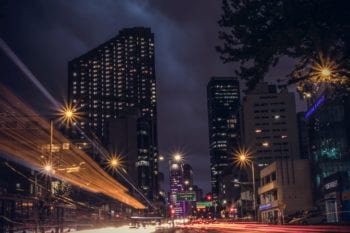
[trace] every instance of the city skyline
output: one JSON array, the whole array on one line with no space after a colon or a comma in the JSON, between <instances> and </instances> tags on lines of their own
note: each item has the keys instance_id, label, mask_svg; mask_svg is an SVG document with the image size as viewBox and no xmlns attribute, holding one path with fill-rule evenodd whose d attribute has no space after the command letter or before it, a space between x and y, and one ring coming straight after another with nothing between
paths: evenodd
<instances>
[{"instance_id":1,"label":"city skyline","mask_svg":"<svg viewBox=\"0 0 350 233\"><path fill-rule=\"evenodd\" d=\"M178 150L183 150L189 160L204 159L202 164L193 164L194 174L204 179L196 180L197 184L207 192L211 190L210 181L207 117L206 96L205 87L211 76L233 76L234 65L222 65L214 48L218 44L216 23L220 15L220 3L214 1L207 4L201 4L197 1L185 2L191 13L184 15L180 3L164 3L158 1L140 4L135 1L118 1L111 3L103 3L97 6L92 1L87 4L76 2L69 4L62 2L52 2L43 4L36 2L30 4L11 1L5 7L6 11L2 13L0 35L12 47L15 52L55 97L63 102L67 92L67 70L66 65L68 61L93 48L114 36L118 30L126 27L143 26L151 27L156 36L156 61L158 82L159 142L160 154L169 155ZM32 103L40 112L47 112L53 109L37 107L44 101L33 85L26 80L21 72L5 57L1 55L0 60L5 64L5 73L8 78L4 81L16 90L21 90L22 98L37 96L39 100ZM293 62L286 60L283 64L271 72L268 79L275 80L288 72ZM111 9L121 9L122 14L115 15ZM71 12L70 17L61 17L61 12ZM51 61L45 59L48 54L56 54ZM83 4L85 11L80 11L79 4ZM165 165L161 165L162 172L166 170ZM15 9L19 10L16 14L12 14ZM95 19L92 23L91 18ZM57 40L58 35L61 39ZM183 86L184 81L187 85Z\"/></svg>"},{"instance_id":2,"label":"city skyline","mask_svg":"<svg viewBox=\"0 0 350 233\"><path fill-rule=\"evenodd\" d=\"M0 233L17 233L109 232L135 232L164 233L205 231L210 233L231 232L350 232L350 106L350 4L344 1L320 0L222 0L218 1L110 0L32 0L0 0Z\"/></svg>"}]
</instances>

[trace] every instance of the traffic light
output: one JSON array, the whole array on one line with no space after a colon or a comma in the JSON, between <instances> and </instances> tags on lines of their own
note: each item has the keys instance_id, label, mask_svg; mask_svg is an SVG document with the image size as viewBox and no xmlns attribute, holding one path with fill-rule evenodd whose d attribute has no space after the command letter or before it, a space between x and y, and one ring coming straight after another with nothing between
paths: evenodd
<instances>
[{"instance_id":1,"label":"traffic light","mask_svg":"<svg viewBox=\"0 0 350 233\"><path fill-rule=\"evenodd\" d=\"M212 201L212 195L211 194L207 194L206 198L208 202L209 201Z\"/></svg>"}]
</instances>

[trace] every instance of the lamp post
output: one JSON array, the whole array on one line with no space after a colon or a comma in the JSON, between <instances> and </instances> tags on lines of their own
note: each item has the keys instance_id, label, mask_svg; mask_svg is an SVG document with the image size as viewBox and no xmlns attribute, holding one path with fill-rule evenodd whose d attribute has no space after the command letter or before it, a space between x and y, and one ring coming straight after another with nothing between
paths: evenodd
<instances>
[{"instance_id":1,"label":"lamp post","mask_svg":"<svg viewBox=\"0 0 350 233\"><path fill-rule=\"evenodd\" d=\"M50 149L49 155L49 159L43 166L44 171L48 174L50 174L54 172L53 153L53 146L54 128L53 119L50 119L50 140L49 151ZM68 124L72 122L77 116L75 109L70 106L65 106L67 107L63 107L60 111L60 118L59 118L62 122L66 122Z\"/></svg>"},{"instance_id":2,"label":"lamp post","mask_svg":"<svg viewBox=\"0 0 350 233\"><path fill-rule=\"evenodd\" d=\"M321 68L320 73L321 77L326 78L328 78L331 74L332 73L330 69L331 68L326 67L322 67L322 70Z\"/></svg>"},{"instance_id":3,"label":"lamp post","mask_svg":"<svg viewBox=\"0 0 350 233\"><path fill-rule=\"evenodd\" d=\"M240 167L251 166L252 179L253 191L253 201L254 215L254 219L257 220L257 216L256 199L256 190L255 179L255 175L254 162L251 160L249 151L245 149L242 149L236 153L236 156L235 161Z\"/></svg>"},{"instance_id":4,"label":"lamp post","mask_svg":"<svg viewBox=\"0 0 350 233\"><path fill-rule=\"evenodd\" d=\"M43 165L43 170L47 176L46 177L46 189L48 201L52 204L51 195L49 194L51 187L52 183L51 182L51 175L55 174L55 167L53 159L53 151L54 129L54 123L52 117L50 120L50 132L49 159ZM74 120L76 116L75 111L72 107L67 106L67 107L62 108L60 111L60 119L62 122L66 122L68 124ZM64 209L58 206L56 206L57 215L56 222L56 232L63 232L63 221ZM40 229L40 226L36 226L39 227Z\"/></svg>"},{"instance_id":5,"label":"lamp post","mask_svg":"<svg viewBox=\"0 0 350 233\"><path fill-rule=\"evenodd\" d=\"M123 161L121 156L119 155L114 154L110 155L107 159L107 167L111 170L117 172L121 169L123 168Z\"/></svg>"}]
</instances>

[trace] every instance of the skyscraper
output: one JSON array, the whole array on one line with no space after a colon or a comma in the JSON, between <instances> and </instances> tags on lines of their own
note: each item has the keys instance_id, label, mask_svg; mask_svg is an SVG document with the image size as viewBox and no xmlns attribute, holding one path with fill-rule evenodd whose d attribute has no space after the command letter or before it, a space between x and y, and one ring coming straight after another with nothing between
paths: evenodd
<instances>
[{"instance_id":1,"label":"skyscraper","mask_svg":"<svg viewBox=\"0 0 350 233\"><path fill-rule=\"evenodd\" d=\"M169 202L174 210L176 215L174 216L179 217L183 216L185 208L185 204L184 202L177 199L177 195L182 192L184 191L184 172L182 159L176 159L180 157L175 157L170 160L169 166L170 164L169 177L170 190L169 193Z\"/></svg>"},{"instance_id":2,"label":"skyscraper","mask_svg":"<svg viewBox=\"0 0 350 233\"><path fill-rule=\"evenodd\" d=\"M209 144L211 168L211 181L213 197L216 200L218 197L220 181L220 177L225 169L234 161L232 159L233 153L239 142L240 133L239 118L240 90L238 80L232 77L212 77L207 86L208 115L209 127Z\"/></svg>"},{"instance_id":3,"label":"skyscraper","mask_svg":"<svg viewBox=\"0 0 350 233\"><path fill-rule=\"evenodd\" d=\"M120 30L118 35L88 52L76 58L69 62L69 101L78 108L82 116L77 120L76 125L87 133L93 132L104 144L109 141L108 126L108 122L121 116L125 112L135 109L139 112L139 116L137 120L137 134L138 154L137 161L135 165L138 171L138 186L151 198L158 194L157 179L158 170L157 119L156 96L155 60L154 53L154 35L149 28L136 27ZM80 138L84 139L84 135L79 135Z\"/></svg>"},{"instance_id":4,"label":"skyscraper","mask_svg":"<svg viewBox=\"0 0 350 233\"><path fill-rule=\"evenodd\" d=\"M187 191L191 189L193 185L193 170L191 166L192 165L186 164L184 164L183 169L183 174L184 186L184 190Z\"/></svg>"}]
</instances>

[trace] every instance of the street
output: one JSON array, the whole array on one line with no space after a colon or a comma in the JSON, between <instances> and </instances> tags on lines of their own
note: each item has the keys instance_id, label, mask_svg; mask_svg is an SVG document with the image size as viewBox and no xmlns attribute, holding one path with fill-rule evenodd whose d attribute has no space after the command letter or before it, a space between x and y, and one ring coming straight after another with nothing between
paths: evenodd
<instances>
[{"instance_id":1,"label":"street","mask_svg":"<svg viewBox=\"0 0 350 233\"><path fill-rule=\"evenodd\" d=\"M277 233L350 233L350 0L222 0L218 1L164 0L106 0L42 1L0 0L0 233L218 233L224 232Z\"/></svg>"},{"instance_id":2,"label":"street","mask_svg":"<svg viewBox=\"0 0 350 233\"><path fill-rule=\"evenodd\" d=\"M81 233L118 233L116 232L125 233L163 233L199 233L206 232L210 233L227 232L237 232L256 233L287 232L299 233L301 232L305 233L310 232L316 233L321 232L340 232L349 232L350 228L345 226L288 226L257 224L241 224L223 223L218 224L212 224L204 225L202 224L186 226L181 226L174 228L167 228L157 229L153 226L148 226L145 228L131 229L127 226L115 228L109 227L111 228L94 229L90 230L78 231Z\"/></svg>"}]
</instances>

